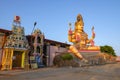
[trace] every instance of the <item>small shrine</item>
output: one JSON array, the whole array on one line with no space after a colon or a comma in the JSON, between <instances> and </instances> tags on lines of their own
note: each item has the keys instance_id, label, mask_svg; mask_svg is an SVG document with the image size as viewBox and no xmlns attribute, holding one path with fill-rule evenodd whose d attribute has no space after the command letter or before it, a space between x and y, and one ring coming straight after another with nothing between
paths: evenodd
<instances>
[{"instance_id":1,"label":"small shrine","mask_svg":"<svg viewBox=\"0 0 120 80\"><path fill-rule=\"evenodd\" d=\"M92 27L92 35L90 39L88 39L88 35L84 30L84 24L83 19L81 15L82 14L78 14L75 24L74 30L72 30L71 25L71 23L69 24L70 28L68 32L68 38L69 42L72 42L74 44L69 47L70 52L71 52L80 59L82 60L83 58L84 60L83 55L88 54L86 55L90 55L91 52L92 54L95 53L95 54L100 52L100 47L99 46L95 46L95 44L94 40L95 36L94 27Z\"/></svg>"},{"instance_id":2,"label":"small shrine","mask_svg":"<svg viewBox=\"0 0 120 80\"><path fill-rule=\"evenodd\" d=\"M40 29L35 29L33 33L31 34L33 35L28 35L27 38L29 42L30 47L29 54L29 58L30 56L29 60L30 68L35 69L33 68L38 68L44 66L43 63L43 53L44 39L44 35L41 31Z\"/></svg>"}]
</instances>

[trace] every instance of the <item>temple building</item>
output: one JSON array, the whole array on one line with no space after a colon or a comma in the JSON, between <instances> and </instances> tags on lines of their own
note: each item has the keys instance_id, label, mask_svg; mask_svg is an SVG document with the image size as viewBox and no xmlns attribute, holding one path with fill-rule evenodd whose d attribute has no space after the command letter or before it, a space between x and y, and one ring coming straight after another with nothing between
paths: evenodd
<instances>
[{"instance_id":1,"label":"temple building","mask_svg":"<svg viewBox=\"0 0 120 80\"><path fill-rule=\"evenodd\" d=\"M63 52L67 52L68 50L69 44L56 41L48 39L46 39L44 35L41 31L40 29L35 29L31 35L25 35L25 32L24 27L21 26L20 18L19 16L15 16L15 18L14 18L11 31L2 29L0 29L0 40L1 38L0 45L0 64L1 68L0 69L3 70L20 69L33 69L43 67L53 66L53 60L55 56Z\"/></svg>"},{"instance_id":2,"label":"temple building","mask_svg":"<svg viewBox=\"0 0 120 80\"><path fill-rule=\"evenodd\" d=\"M67 53L68 51L69 46L71 45L66 43L55 41L56 40L44 39L44 53L43 51L44 54L43 59L44 57L43 63L47 66L53 66L53 60L56 55L58 55L62 53Z\"/></svg>"},{"instance_id":3,"label":"temple building","mask_svg":"<svg viewBox=\"0 0 120 80\"><path fill-rule=\"evenodd\" d=\"M38 67L43 66L42 62L43 52L44 40L44 36L40 30L39 29L35 29L37 30L33 30L35 31L31 34L33 35L28 35L26 36L29 43L29 51L28 56L29 54L29 60L30 68L40 68Z\"/></svg>"}]
</instances>

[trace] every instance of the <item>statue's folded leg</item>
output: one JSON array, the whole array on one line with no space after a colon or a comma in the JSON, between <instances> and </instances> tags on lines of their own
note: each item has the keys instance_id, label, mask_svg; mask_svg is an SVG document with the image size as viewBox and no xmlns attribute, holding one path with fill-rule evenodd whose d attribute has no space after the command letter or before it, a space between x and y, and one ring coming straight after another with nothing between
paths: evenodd
<instances>
[{"instance_id":1,"label":"statue's folded leg","mask_svg":"<svg viewBox=\"0 0 120 80\"><path fill-rule=\"evenodd\" d=\"M72 46L69 47L70 51L77 57L81 60L83 59L83 57L76 48L76 47L72 45Z\"/></svg>"}]
</instances>

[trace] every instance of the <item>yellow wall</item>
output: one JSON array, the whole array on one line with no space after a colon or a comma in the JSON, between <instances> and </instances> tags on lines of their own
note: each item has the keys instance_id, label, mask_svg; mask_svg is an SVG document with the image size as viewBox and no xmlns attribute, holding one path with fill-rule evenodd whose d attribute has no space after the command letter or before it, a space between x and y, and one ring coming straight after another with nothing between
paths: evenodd
<instances>
[{"instance_id":1,"label":"yellow wall","mask_svg":"<svg viewBox=\"0 0 120 80\"><path fill-rule=\"evenodd\" d=\"M2 63L3 67L2 65L2 70L7 70L5 69L10 70L11 70L13 65L13 59L14 51L18 51L22 52L21 55L22 55L21 60L21 64L20 62L21 66L19 67L24 68L25 64L25 58L26 50L22 50L18 49L16 50L12 48L5 48L4 51L2 59ZM9 65L9 68L5 66L8 65Z\"/></svg>"},{"instance_id":2,"label":"yellow wall","mask_svg":"<svg viewBox=\"0 0 120 80\"><path fill-rule=\"evenodd\" d=\"M13 48L5 48L4 51L2 58L2 66L1 70L7 70L5 69L10 70L12 69L12 62L13 52Z\"/></svg>"},{"instance_id":3,"label":"yellow wall","mask_svg":"<svg viewBox=\"0 0 120 80\"><path fill-rule=\"evenodd\" d=\"M21 67L24 68L24 66L25 54L26 51L23 51L22 56Z\"/></svg>"}]
</instances>

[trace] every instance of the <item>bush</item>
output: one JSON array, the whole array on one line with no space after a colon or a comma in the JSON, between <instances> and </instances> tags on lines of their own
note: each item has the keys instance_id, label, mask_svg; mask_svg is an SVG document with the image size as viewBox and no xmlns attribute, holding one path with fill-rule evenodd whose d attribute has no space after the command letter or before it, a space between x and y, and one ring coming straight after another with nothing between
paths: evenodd
<instances>
[{"instance_id":1,"label":"bush","mask_svg":"<svg viewBox=\"0 0 120 80\"><path fill-rule=\"evenodd\" d=\"M69 53L61 53L60 55L56 55L53 61L53 64L56 66L60 67L67 66L71 66L76 67L80 65L73 60L73 56Z\"/></svg>"},{"instance_id":2,"label":"bush","mask_svg":"<svg viewBox=\"0 0 120 80\"><path fill-rule=\"evenodd\" d=\"M71 53L67 53L62 55L61 54L61 58L64 60L73 60L73 56L71 55L69 54Z\"/></svg>"},{"instance_id":3,"label":"bush","mask_svg":"<svg viewBox=\"0 0 120 80\"><path fill-rule=\"evenodd\" d=\"M115 53L113 48L110 46L106 45L104 46L100 46L101 53L102 52L107 53L113 56L116 56L116 53Z\"/></svg>"}]
</instances>

